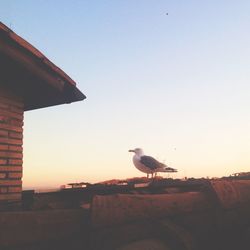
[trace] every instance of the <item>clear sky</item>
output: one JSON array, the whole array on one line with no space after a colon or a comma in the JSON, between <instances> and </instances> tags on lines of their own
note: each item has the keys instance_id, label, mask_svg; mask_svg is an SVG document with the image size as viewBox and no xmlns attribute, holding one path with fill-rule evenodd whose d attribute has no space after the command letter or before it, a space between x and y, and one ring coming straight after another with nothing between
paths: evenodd
<instances>
[{"instance_id":1,"label":"clear sky","mask_svg":"<svg viewBox=\"0 0 250 250\"><path fill-rule=\"evenodd\" d=\"M85 1L47 0L0 0L0 20L37 48L76 81L79 88L87 97L83 102L26 112L24 131L24 187L54 187L74 181L85 181L94 182L116 178L126 178L146 175L135 169L131 161L132 155L127 149L141 147L148 154L179 170L175 177L219 177L238 172L250 170L250 32L250 1L214 0L207 1L191 0L135 0L98 0Z\"/></svg>"}]
</instances>

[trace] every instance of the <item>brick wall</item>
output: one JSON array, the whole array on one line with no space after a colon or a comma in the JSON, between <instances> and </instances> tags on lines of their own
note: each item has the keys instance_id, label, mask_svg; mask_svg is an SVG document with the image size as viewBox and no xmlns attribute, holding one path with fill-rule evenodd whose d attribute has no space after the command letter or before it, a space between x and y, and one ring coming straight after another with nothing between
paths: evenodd
<instances>
[{"instance_id":1,"label":"brick wall","mask_svg":"<svg viewBox=\"0 0 250 250\"><path fill-rule=\"evenodd\" d=\"M21 179L22 177L22 164L23 152L22 148L23 140L23 104L22 100L9 91L0 86L0 210L8 209L12 207L19 207L21 199L22 183Z\"/></svg>"}]
</instances>

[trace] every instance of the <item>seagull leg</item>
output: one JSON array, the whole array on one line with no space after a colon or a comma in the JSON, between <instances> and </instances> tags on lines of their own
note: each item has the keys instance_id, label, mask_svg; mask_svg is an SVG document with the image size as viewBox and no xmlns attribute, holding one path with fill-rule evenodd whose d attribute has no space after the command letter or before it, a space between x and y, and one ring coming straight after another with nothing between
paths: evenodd
<instances>
[{"instance_id":1,"label":"seagull leg","mask_svg":"<svg viewBox=\"0 0 250 250\"><path fill-rule=\"evenodd\" d=\"M149 178L149 174L147 172L147 178Z\"/></svg>"}]
</instances>

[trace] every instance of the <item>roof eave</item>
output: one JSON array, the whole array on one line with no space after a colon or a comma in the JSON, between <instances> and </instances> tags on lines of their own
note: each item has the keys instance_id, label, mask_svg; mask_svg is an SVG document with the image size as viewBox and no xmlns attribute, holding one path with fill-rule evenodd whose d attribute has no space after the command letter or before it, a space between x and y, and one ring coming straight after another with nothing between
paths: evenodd
<instances>
[{"instance_id":1,"label":"roof eave","mask_svg":"<svg viewBox=\"0 0 250 250\"><path fill-rule=\"evenodd\" d=\"M70 77L54 64L39 51L26 41L16 34L6 26L0 23L0 40L1 44L0 49L0 53L11 61L16 68L22 68L22 72L29 76L24 78L32 79L31 84L24 81L16 83L20 90L20 84L24 85L21 87L28 89L29 87L28 93L39 93L36 88L39 84L39 88L44 88L44 91L50 90L55 95L45 95L44 99L40 98L40 102L36 103L36 98L30 97L25 106L25 110L29 110L67 103L84 100L86 97L76 86L76 84ZM31 99L35 103L30 103ZM31 91L33 87L34 91Z\"/></svg>"}]
</instances>

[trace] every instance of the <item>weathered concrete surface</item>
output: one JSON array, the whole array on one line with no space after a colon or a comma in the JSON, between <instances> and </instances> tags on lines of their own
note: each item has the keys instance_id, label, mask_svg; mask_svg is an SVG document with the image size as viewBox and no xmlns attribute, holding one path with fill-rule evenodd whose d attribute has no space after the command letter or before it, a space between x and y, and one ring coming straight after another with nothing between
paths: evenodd
<instances>
[{"instance_id":1,"label":"weathered concrete surface","mask_svg":"<svg viewBox=\"0 0 250 250\"><path fill-rule=\"evenodd\" d=\"M185 193L167 194L143 195L132 195L120 194L105 196L95 196L92 202L91 219L92 227L96 228L115 225L138 220L163 218L163 217L181 214L187 214L196 211L204 211L210 208L209 202L201 192L189 192Z\"/></svg>"},{"instance_id":2,"label":"weathered concrete surface","mask_svg":"<svg viewBox=\"0 0 250 250\"><path fill-rule=\"evenodd\" d=\"M154 239L163 243L167 249L197 250L200 249L206 250L210 249L217 250L225 249L229 250L238 249L245 250L246 243L250 242L248 240L250 224L250 180L240 180L236 181L228 180L215 180L217 181L206 182L203 188L198 192L184 192L172 194L128 195L117 195L95 196L92 203L91 218L94 238L93 243L95 249L124 249L133 249L134 246L143 245L147 239Z\"/></svg>"},{"instance_id":3,"label":"weathered concrete surface","mask_svg":"<svg viewBox=\"0 0 250 250\"><path fill-rule=\"evenodd\" d=\"M11 213L4 212L0 213L0 250L4 247L17 247L28 246L34 244L38 245L43 242L50 241L61 240L72 237L74 235L79 235L80 231L82 233L82 237L84 237L84 232L87 226L87 216L83 209L79 210L59 210L28 212L9 212Z\"/></svg>"},{"instance_id":4,"label":"weathered concrete surface","mask_svg":"<svg viewBox=\"0 0 250 250\"><path fill-rule=\"evenodd\" d=\"M211 181L207 180L198 181L170 183L165 181L156 184L152 187L139 188L125 187L97 187L83 190L60 192L51 194L39 195L33 199L35 200L42 196L42 209L50 209L52 210L5 213L0 213L0 250L51 250L57 249L64 250L68 249L75 250L132 249L143 250L145 245L154 249L203 250L219 250L223 249L230 250L249 250L244 246L249 246L250 224L250 180L215 180ZM73 209L80 206L91 203L90 209ZM65 206L69 209L58 210L59 206ZM35 207L31 200L28 209ZM175 188L174 193L171 191Z\"/></svg>"}]
</instances>

